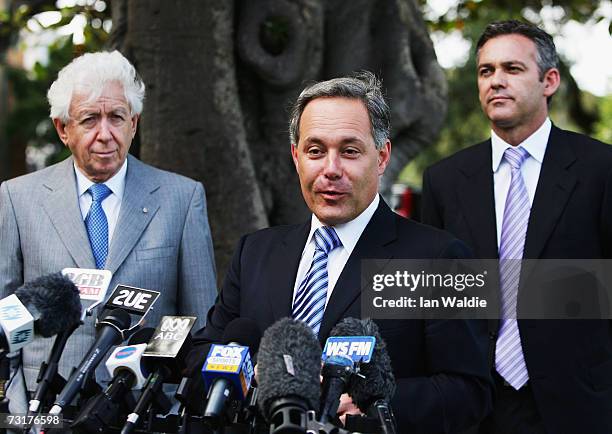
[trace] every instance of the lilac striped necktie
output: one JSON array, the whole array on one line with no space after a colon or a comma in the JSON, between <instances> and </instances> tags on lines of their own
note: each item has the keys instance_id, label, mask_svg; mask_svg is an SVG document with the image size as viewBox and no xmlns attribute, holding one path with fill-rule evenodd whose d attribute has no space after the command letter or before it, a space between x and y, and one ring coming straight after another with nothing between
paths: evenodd
<instances>
[{"instance_id":1,"label":"lilac striped necktie","mask_svg":"<svg viewBox=\"0 0 612 434\"><path fill-rule=\"evenodd\" d=\"M511 180L505 204L503 219L499 253L500 261L500 277L502 317L496 348L496 370L512 387L518 390L527 382L529 378L521 344L521 339L516 318L518 288L521 269L521 263L531 207L526 186L521 173L521 165L530 154L522 147L507 148L503 156L511 167Z\"/></svg>"},{"instance_id":2,"label":"lilac striped necktie","mask_svg":"<svg viewBox=\"0 0 612 434\"><path fill-rule=\"evenodd\" d=\"M318 334L323 317L327 297L328 281L328 273L327 269L329 252L342 245L341 241L333 228L324 226L314 231L315 250L312 262L309 269L300 285L296 294L292 309L294 319L304 321L307 325L311 327L314 333Z\"/></svg>"}]
</instances>

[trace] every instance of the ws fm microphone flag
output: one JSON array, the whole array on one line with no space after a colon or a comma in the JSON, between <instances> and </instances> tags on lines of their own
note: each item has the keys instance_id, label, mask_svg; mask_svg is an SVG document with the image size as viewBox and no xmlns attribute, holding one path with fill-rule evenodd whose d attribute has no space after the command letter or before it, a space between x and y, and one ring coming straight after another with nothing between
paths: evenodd
<instances>
[{"instance_id":1,"label":"ws fm microphone flag","mask_svg":"<svg viewBox=\"0 0 612 434\"><path fill-rule=\"evenodd\" d=\"M376 344L376 338L373 336L330 336L327 340L322 355L322 361L325 362L328 358L336 356L341 356L349 358L355 363L370 363Z\"/></svg>"},{"instance_id":2,"label":"ws fm microphone flag","mask_svg":"<svg viewBox=\"0 0 612 434\"><path fill-rule=\"evenodd\" d=\"M327 422L335 419L341 395L345 392L351 377L359 372L360 363L368 363L371 359L375 347L376 339L372 336L332 336L327 339L322 355L323 364L322 369L322 390L320 416L321 422Z\"/></svg>"}]
</instances>

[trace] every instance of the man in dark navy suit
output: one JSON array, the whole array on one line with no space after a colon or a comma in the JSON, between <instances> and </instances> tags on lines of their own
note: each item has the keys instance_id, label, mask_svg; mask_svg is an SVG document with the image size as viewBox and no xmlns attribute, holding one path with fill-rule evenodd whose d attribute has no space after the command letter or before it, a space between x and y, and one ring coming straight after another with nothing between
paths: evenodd
<instances>
[{"instance_id":1,"label":"man in dark navy suit","mask_svg":"<svg viewBox=\"0 0 612 434\"><path fill-rule=\"evenodd\" d=\"M382 95L379 81L370 73L362 73L354 77L340 78L314 84L303 91L295 104L290 126L292 155L305 201L312 212L312 218L301 224L268 228L243 237L240 241L216 304L208 313L207 327L196 334L196 356L201 366L205 344L220 340L227 324L236 317L247 317L256 321L262 331L282 317L291 317L305 321L324 343L334 325L345 317L360 317L361 258L463 258L468 252L465 245L444 232L408 220L394 214L378 194L379 179L388 164L391 152L389 108ZM486 364L486 324L473 321L378 320L390 354L397 383L397 390L393 403L400 432L427 433L456 432L478 421L490 410L492 385Z\"/></svg>"},{"instance_id":2,"label":"man in dark navy suit","mask_svg":"<svg viewBox=\"0 0 612 434\"><path fill-rule=\"evenodd\" d=\"M490 323L490 360L497 391L493 412L481 426L480 433L511 434L535 433L592 434L612 433L612 324L610 320L537 320L520 318L520 305L527 295L518 285L520 270L511 270L514 259L577 259L608 258L612 257L612 147L585 136L556 128L548 117L548 102L560 85L557 54L551 36L533 25L515 21L490 23L477 43L477 66L479 97L482 108L491 124L491 138L437 163L425 171L423 189L423 222L448 231L468 244L479 258L500 258L500 276L501 320Z\"/></svg>"}]
</instances>

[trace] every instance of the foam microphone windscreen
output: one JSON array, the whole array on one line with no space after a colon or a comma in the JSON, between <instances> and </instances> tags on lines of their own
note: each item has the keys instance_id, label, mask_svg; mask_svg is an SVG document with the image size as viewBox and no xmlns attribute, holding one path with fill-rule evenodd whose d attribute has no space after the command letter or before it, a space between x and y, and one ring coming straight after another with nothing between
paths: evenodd
<instances>
[{"instance_id":1,"label":"foam microphone windscreen","mask_svg":"<svg viewBox=\"0 0 612 434\"><path fill-rule=\"evenodd\" d=\"M384 399L388 402L393 396L395 392L395 381L391 364L391 360L386 349L386 345L381 336L378 327L375 322L370 319L362 320L348 317L341 321L332 329L330 336L375 336L376 342L370 363L361 363L360 372L365 378L355 375L349 380L347 390L353 402L364 414L373 402L379 399Z\"/></svg>"},{"instance_id":2,"label":"foam microphone windscreen","mask_svg":"<svg viewBox=\"0 0 612 434\"><path fill-rule=\"evenodd\" d=\"M314 333L305 323L288 318L283 318L275 323L264 332L259 351L258 366L258 403L262 412L266 417L270 416L271 406L279 399L290 397L299 399L306 403L308 409L319 410L320 392L321 347Z\"/></svg>"},{"instance_id":3,"label":"foam microphone windscreen","mask_svg":"<svg viewBox=\"0 0 612 434\"><path fill-rule=\"evenodd\" d=\"M50 337L69 329L80 321L82 307L78 290L72 281L58 272L58 273L42 276L32 281L26 283L15 291L15 294L32 314L36 320L35 325L35 332L44 337Z\"/></svg>"}]
</instances>

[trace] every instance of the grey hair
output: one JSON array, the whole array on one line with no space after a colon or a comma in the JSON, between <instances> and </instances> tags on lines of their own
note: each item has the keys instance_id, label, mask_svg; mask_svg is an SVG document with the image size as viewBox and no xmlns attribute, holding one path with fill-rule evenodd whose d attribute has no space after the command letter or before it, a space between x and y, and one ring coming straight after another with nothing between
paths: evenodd
<instances>
[{"instance_id":1,"label":"grey hair","mask_svg":"<svg viewBox=\"0 0 612 434\"><path fill-rule=\"evenodd\" d=\"M518 34L526 37L532 41L536 47L536 61L540 76L540 80L543 80L545 73L552 68L558 68L559 60L555 45L553 39L547 32L532 24L516 20L507 20L489 23L478 40L476 47L476 51L477 57L483 45L489 40L502 35Z\"/></svg>"},{"instance_id":2,"label":"grey hair","mask_svg":"<svg viewBox=\"0 0 612 434\"><path fill-rule=\"evenodd\" d=\"M130 107L131 115L138 115L142 112L145 93L145 86L134 67L120 52L115 50L111 52L105 52L87 53L74 59L59 72L57 79L53 82L48 91L47 96L50 106L50 118L59 119L65 123L69 121L69 108L75 91L86 93L92 101L99 97L105 85L110 82L118 82L123 88L125 97Z\"/></svg>"},{"instance_id":3,"label":"grey hair","mask_svg":"<svg viewBox=\"0 0 612 434\"><path fill-rule=\"evenodd\" d=\"M342 77L315 83L305 88L300 94L292 108L289 129L291 143L297 145L299 138L299 125L302 114L307 104L314 99L330 97L340 97L361 100L367 109L370 121L372 136L377 149L382 149L389 138L391 126L390 117L390 109L383 95L381 81L372 73L368 71L362 71L348 77Z\"/></svg>"}]
</instances>

